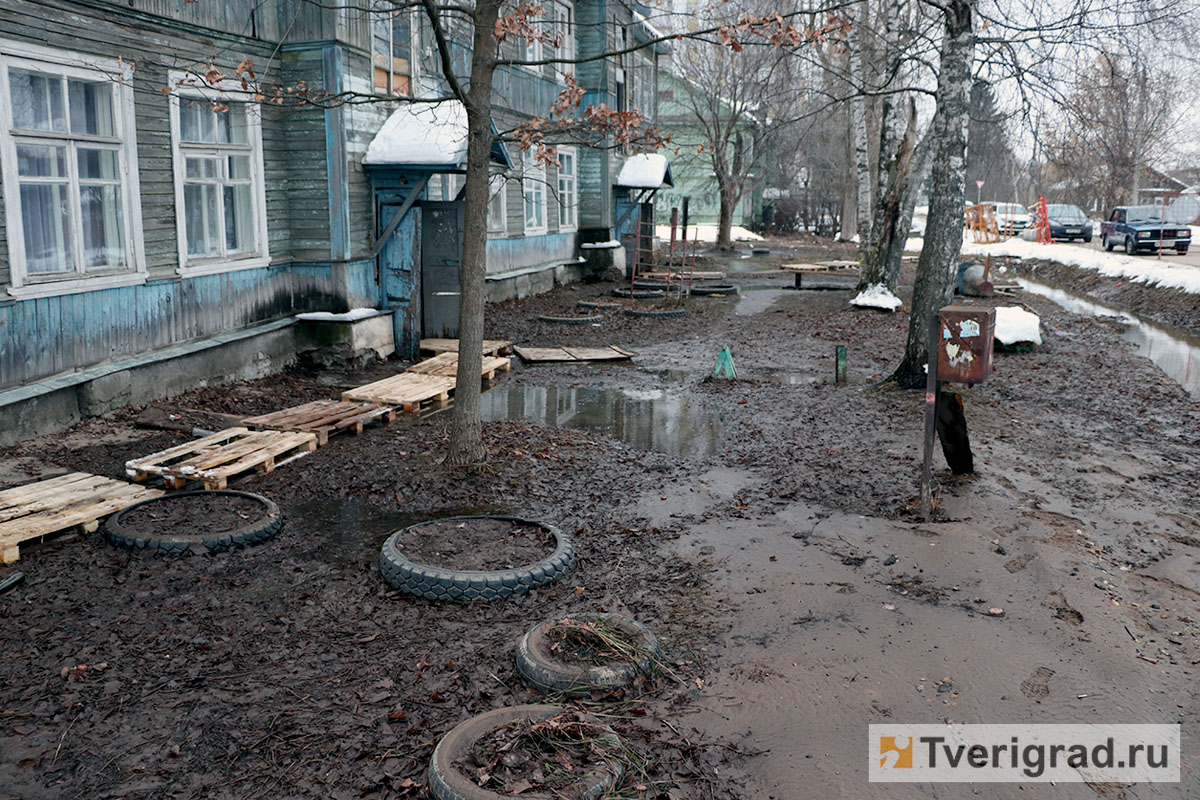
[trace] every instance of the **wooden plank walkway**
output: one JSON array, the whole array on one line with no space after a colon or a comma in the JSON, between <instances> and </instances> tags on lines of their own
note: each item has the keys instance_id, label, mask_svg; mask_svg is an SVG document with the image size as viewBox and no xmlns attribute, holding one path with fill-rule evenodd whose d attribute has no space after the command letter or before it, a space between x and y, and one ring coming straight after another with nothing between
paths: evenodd
<instances>
[{"instance_id":1,"label":"wooden plank walkway","mask_svg":"<svg viewBox=\"0 0 1200 800\"><path fill-rule=\"evenodd\" d=\"M343 401L352 401L374 403L401 407L406 413L417 413L425 402L446 402L456 383L454 378L405 372L373 383L343 392L342 397Z\"/></svg>"},{"instance_id":2,"label":"wooden plank walkway","mask_svg":"<svg viewBox=\"0 0 1200 800\"><path fill-rule=\"evenodd\" d=\"M419 347L421 352L428 352L438 355L445 353L456 353L458 349L458 339L428 338L420 340ZM502 340L483 340L483 356L505 354L511 351L511 342Z\"/></svg>"},{"instance_id":3,"label":"wooden plank walkway","mask_svg":"<svg viewBox=\"0 0 1200 800\"><path fill-rule=\"evenodd\" d=\"M721 271L711 271L699 270L691 271L686 268L682 270L673 269L669 272L664 270L652 271L644 273L639 273L639 277L653 280L658 279L664 280L669 278L673 280L684 279L690 279L699 281L708 280L718 280L726 278L726 273Z\"/></svg>"},{"instance_id":4,"label":"wooden plank walkway","mask_svg":"<svg viewBox=\"0 0 1200 800\"><path fill-rule=\"evenodd\" d=\"M432 375L452 378L456 377L458 365L458 352L446 352L429 359L420 362L407 369L408 373ZM493 379L497 371L506 372L511 370L511 359L507 357L486 356L482 358L481 377L489 380Z\"/></svg>"},{"instance_id":5,"label":"wooden plank walkway","mask_svg":"<svg viewBox=\"0 0 1200 800\"><path fill-rule=\"evenodd\" d=\"M270 430L314 433L320 446L327 444L329 436L340 432L361 433L367 423L378 421L385 425L397 418L395 408L375 404L328 400L320 400L267 414L243 419L241 425L254 430Z\"/></svg>"},{"instance_id":6,"label":"wooden plank walkway","mask_svg":"<svg viewBox=\"0 0 1200 800\"><path fill-rule=\"evenodd\" d=\"M230 478L252 470L271 473L277 464L295 455L317 449L317 435L305 432L263 431L252 432L243 427L234 427L191 442L126 462L126 472L132 481L141 482L160 475L169 489L181 488L191 481L203 482L205 489L225 489Z\"/></svg>"},{"instance_id":7,"label":"wooden plank walkway","mask_svg":"<svg viewBox=\"0 0 1200 800\"><path fill-rule=\"evenodd\" d=\"M631 358L636 354L617 346L593 347L545 347L541 348L518 346L514 350L524 361L535 363L626 360Z\"/></svg>"},{"instance_id":8,"label":"wooden plank walkway","mask_svg":"<svg viewBox=\"0 0 1200 800\"><path fill-rule=\"evenodd\" d=\"M125 482L81 472L77 472L59 477L0 491L0 562L7 564L19 560L19 547L23 542L76 529L91 532L97 528L101 518L141 501L162 495L162 491L133 485Z\"/></svg>"}]
</instances>

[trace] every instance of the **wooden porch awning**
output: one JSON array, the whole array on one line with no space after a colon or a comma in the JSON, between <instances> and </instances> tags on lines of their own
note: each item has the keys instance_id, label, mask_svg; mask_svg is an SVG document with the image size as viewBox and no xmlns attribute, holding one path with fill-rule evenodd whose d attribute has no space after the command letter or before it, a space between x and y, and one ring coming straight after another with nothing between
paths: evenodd
<instances>
[{"instance_id":1,"label":"wooden porch awning","mask_svg":"<svg viewBox=\"0 0 1200 800\"><path fill-rule=\"evenodd\" d=\"M467 153L467 113L462 103L453 99L433 103L406 103L392 113L371 142L362 163L368 167L400 167L429 169L435 171L460 170ZM496 140L492 146L491 156L493 161L507 168L512 168L512 162L503 143ZM497 133L493 122L492 131Z\"/></svg>"},{"instance_id":2,"label":"wooden porch awning","mask_svg":"<svg viewBox=\"0 0 1200 800\"><path fill-rule=\"evenodd\" d=\"M646 189L655 189L674 186L670 165L665 155L653 153L637 154L627 158L621 168L614 182L615 186L623 188Z\"/></svg>"}]
</instances>

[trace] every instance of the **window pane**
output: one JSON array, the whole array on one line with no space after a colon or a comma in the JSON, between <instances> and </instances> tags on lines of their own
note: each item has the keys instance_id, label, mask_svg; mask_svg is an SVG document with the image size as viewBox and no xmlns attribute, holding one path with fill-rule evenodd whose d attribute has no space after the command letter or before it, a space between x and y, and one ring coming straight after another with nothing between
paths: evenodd
<instances>
[{"instance_id":1,"label":"window pane","mask_svg":"<svg viewBox=\"0 0 1200 800\"><path fill-rule=\"evenodd\" d=\"M202 256L214 256L220 254L217 202L218 186L210 184L194 184L184 186L185 223L187 235L187 251L189 255Z\"/></svg>"},{"instance_id":2,"label":"window pane","mask_svg":"<svg viewBox=\"0 0 1200 800\"><path fill-rule=\"evenodd\" d=\"M228 177L232 180L248 180L251 178L250 169L250 160L249 156L230 156L228 159Z\"/></svg>"},{"instance_id":3,"label":"window pane","mask_svg":"<svg viewBox=\"0 0 1200 800\"><path fill-rule=\"evenodd\" d=\"M66 123L61 78L25 70L11 69L9 73L14 125L16 129L66 132Z\"/></svg>"},{"instance_id":4,"label":"window pane","mask_svg":"<svg viewBox=\"0 0 1200 800\"><path fill-rule=\"evenodd\" d=\"M125 265L120 206L120 187L113 185L81 186L80 192L84 263L85 269L108 268L117 268Z\"/></svg>"},{"instance_id":5,"label":"window pane","mask_svg":"<svg viewBox=\"0 0 1200 800\"><path fill-rule=\"evenodd\" d=\"M66 177L65 162L65 148L47 145L32 145L18 144L16 148L18 174L23 177L58 177L62 178Z\"/></svg>"},{"instance_id":6,"label":"window pane","mask_svg":"<svg viewBox=\"0 0 1200 800\"><path fill-rule=\"evenodd\" d=\"M74 266L70 236L69 210L66 185L44 184L20 186L20 200L27 269L32 274L72 271Z\"/></svg>"},{"instance_id":7,"label":"window pane","mask_svg":"<svg viewBox=\"0 0 1200 800\"><path fill-rule=\"evenodd\" d=\"M180 104L180 115L181 141L201 143L216 143L216 126L215 113L211 110L209 102L202 100L191 100L184 98Z\"/></svg>"},{"instance_id":8,"label":"window pane","mask_svg":"<svg viewBox=\"0 0 1200 800\"><path fill-rule=\"evenodd\" d=\"M89 83L73 80L68 80L68 90L71 132L85 134L103 136L115 136L115 131L113 117L111 84Z\"/></svg>"},{"instance_id":9,"label":"window pane","mask_svg":"<svg viewBox=\"0 0 1200 800\"><path fill-rule=\"evenodd\" d=\"M225 187L225 225L226 247L229 252L242 252L254 250L253 223L253 210L251 204L251 187L246 184Z\"/></svg>"},{"instance_id":10,"label":"window pane","mask_svg":"<svg viewBox=\"0 0 1200 800\"><path fill-rule=\"evenodd\" d=\"M245 104L237 103L230 103L228 110L217 112L212 112L212 117L215 124L215 142L222 143L247 144L246 119L246 113Z\"/></svg>"},{"instance_id":11,"label":"window pane","mask_svg":"<svg viewBox=\"0 0 1200 800\"><path fill-rule=\"evenodd\" d=\"M79 176L80 180L115 180L119 178L118 167L118 155L116 150L83 148L81 147L77 149Z\"/></svg>"},{"instance_id":12,"label":"window pane","mask_svg":"<svg viewBox=\"0 0 1200 800\"><path fill-rule=\"evenodd\" d=\"M220 167L218 158L187 158L185 161L185 177L191 179L217 179L220 175Z\"/></svg>"}]
</instances>

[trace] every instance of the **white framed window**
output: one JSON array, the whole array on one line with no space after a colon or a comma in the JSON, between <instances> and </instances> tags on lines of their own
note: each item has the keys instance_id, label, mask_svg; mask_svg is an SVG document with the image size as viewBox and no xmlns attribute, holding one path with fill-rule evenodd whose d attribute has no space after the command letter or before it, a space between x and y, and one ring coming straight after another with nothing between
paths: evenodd
<instances>
[{"instance_id":1,"label":"white framed window","mask_svg":"<svg viewBox=\"0 0 1200 800\"><path fill-rule=\"evenodd\" d=\"M20 298L34 298L145 282L131 67L121 62L14 42L0 41L0 153L11 273L9 295Z\"/></svg>"},{"instance_id":2,"label":"white framed window","mask_svg":"<svg viewBox=\"0 0 1200 800\"><path fill-rule=\"evenodd\" d=\"M552 11L555 37L558 42L558 47L553 57L570 60L575 58L575 47L573 19L573 6L566 4L559 4L555 3ZM555 74L561 83L566 74L575 72L575 66L567 63L555 64Z\"/></svg>"},{"instance_id":3,"label":"white framed window","mask_svg":"<svg viewBox=\"0 0 1200 800\"><path fill-rule=\"evenodd\" d=\"M545 234L548 230L546 214L546 183L545 168L535 163L532 151L526 151L524 155L524 174L522 180L522 187L524 199L524 231L526 235Z\"/></svg>"},{"instance_id":4,"label":"white framed window","mask_svg":"<svg viewBox=\"0 0 1200 800\"><path fill-rule=\"evenodd\" d=\"M254 92L242 89L240 82L226 81L217 86L209 86L184 73L171 74L170 115L180 274L207 274L269 265L260 105L245 99Z\"/></svg>"},{"instance_id":5,"label":"white framed window","mask_svg":"<svg viewBox=\"0 0 1200 800\"><path fill-rule=\"evenodd\" d=\"M490 176L489 185L488 222L488 233L501 237L507 235L507 180L505 174L495 173Z\"/></svg>"},{"instance_id":6,"label":"white framed window","mask_svg":"<svg viewBox=\"0 0 1200 800\"><path fill-rule=\"evenodd\" d=\"M558 147L558 156L559 166L557 182L558 204L558 223L560 231L572 231L578 228L578 202L577 179L578 172L577 157L577 150L573 147Z\"/></svg>"}]
</instances>

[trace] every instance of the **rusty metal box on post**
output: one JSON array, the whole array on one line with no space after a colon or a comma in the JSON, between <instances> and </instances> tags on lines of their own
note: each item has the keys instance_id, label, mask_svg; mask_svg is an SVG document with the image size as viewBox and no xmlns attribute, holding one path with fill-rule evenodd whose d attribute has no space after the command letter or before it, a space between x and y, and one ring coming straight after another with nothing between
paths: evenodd
<instances>
[{"instance_id":1,"label":"rusty metal box on post","mask_svg":"<svg viewBox=\"0 0 1200 800\"><path fill-rule=\"evenodd\" d=\"M972 384L984 382L990 375L992 363L995 312L994 308L986 308L959 306L947 306L938 311L938 320L936 376L938 381Z\"/></svg>"}]
</instances>

